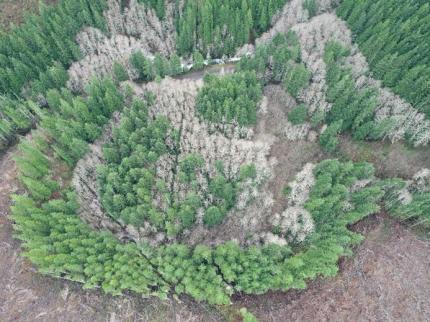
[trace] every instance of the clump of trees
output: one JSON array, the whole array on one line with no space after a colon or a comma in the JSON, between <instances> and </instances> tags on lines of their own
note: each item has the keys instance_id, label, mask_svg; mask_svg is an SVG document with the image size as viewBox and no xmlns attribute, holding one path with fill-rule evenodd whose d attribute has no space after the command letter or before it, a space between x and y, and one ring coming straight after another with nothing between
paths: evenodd
<instances>
[{"instance_id":1,"label":"clump of trees","mask_svg":"<svg viewBox=\"0 0 430 322\"><path fill-rule=\"evenodd\" d=\"M328 125L327 130L320 136L320 141L323 147L328 151L332 151L336 148L337 142L337 134L350 131L355 139L360 140L377 140L383 138L391 128L389 123L379 123L375 122L374 117L377 106L377 93L375 89L368 87L361 89L356 89L355 80L351 70L344 66L344 60L349 54L349 50L345 48L338 42L333 41L326 44L324 58L327 68L326 80L328 88L326 96L328 102L332 104L330 111L325 116L325 120Z\"/></svg>"},{"instance_id":2,"label":"clump of trees","mask_svg":"<svg viewBox=\"0 0 430 322\"><path fill-rule=\"evenodd\" d=\"M65 89L60 90L52 89L47 92L47 101L49 106L49 110L44 110L41 116L41 125L56 142L53 146L54 152L70 166L73 166L86 153L88 142L92 142L100 136L103 127L109 120L113 112L120 110L124 102L124 97L110 78L98 81L94 81L87 88L88 99L84 100L78 96L73 96L69 90Z\"/></svg>"},{"instance_id":3,"label":"clump of trees","mask_svg":"<svg viewBox=\"0 0 430 322\"><path fill-rule=\"evenodd\" d=\"M287 92L297 99L300 91L308 85L311 77L311 73L301 61L300 48L300 44L297 36L292 30L286 34L277 34L269 44L257 46L254 57L244 57L239 64L239 70L249 71L254 70L260 82L264 85L271 83L282 83Z\"/></svg>"},{"instance_id":4,"label":"clump of trees","mask_svg":"<svg viewBox=\"0 0 430 322\"><path fill-rule=\"evenodd\" d=\"M257 80L255 73L251 72L241 72L219 77L211 74L207 74L204 79L205 85L199 92L196 105L196 110L201 117L212 123L225 124L237 124L240 126L250 126L256 123L257 111L257 107L262 97L262 91L261 86Z\"/></svg>"},{"instance_id":5,"label":"clump of trees","mask_svg":"<svg viewBox=\"0 0 430 322\"><path fill-rule=\"evenodd\" d=\"M179 56L175 54L168 58L164 57L157 53L153 59L144 56L144 55L141 51L137 51L132 54L130 58L130 64L136 72L138 76L138 81L152 81L158 78L163 78L166 76L176 76L184 72L184 68L183 67ZM201 69L202 67L197 69ZM128 74L127 77L128 80Z\"/></svg>"},{"instance_id":6,"label":"clump of trees","mask_svg":"<svg viewBox=\"0 0 430 322\"><path fill-rule=\"evenodd\" d=\"M292 124L296 125L301 124L305 122L308 116L307 114L308 108L305 104L300 104L292 109L289 113L288 115L288 119Z\"/></svg>"},{"instance_id":7,"label":"clump of trees","mask_svg":"<svg viewBox=\"0 0 430 322\"><path fill-rule=\"evenodd\" d=\"M9 146L15 140L17 135L27 132L34 124L37 118L37 112L39 109L37 105L30 101L14 100L4 96L0 96L0 152Z\"/></svg>"},{"instance_id":8,"label":"clump of trees","mask_svg":"<svg viewBox=\"0 0 430 322\"><path fill-rule=\"evenodd\" d=\"M64 75L56 76L57 71L52 71L51 67L57 65L66 68L74 61L80 58L80 50L74 39L83 26L93 26L102 30L106 30L103 11L106 7L106 0L95 1L85 0L81 1L63 0L54 6L42 6L39 15L30 16L23 25L16 27L9 33L2 35L0 39L0 92L6 94L22 95L22 88L35 80L38 90L45 90L53 85L60 87L66 85Z\"/></svg>"},{"instance_id":9,"label":"clump of trees","mask_svg":"<svg viewBox=\"0 0 430 322\"><path fill-rule=\"evenodd\" d=\"M166 0L137 0L138 3L141 3L146 5L150 7L155 10L157 17L161 20L165 19L166 13ZM126 0L121 0L121 6L123 10L125 7Z\"/></svg>"},{"instance_id":10,"label":"clump of trees","mask_svg":"<svg viewBox=\"0 0 430 322\"><path fill-rule=\"evenodd\" d=\"M175 238L185 230L193 228L199 210L204 211L203 224L210 228L220 224L236 203L236 197L240 189L240 182L255 178L255 166L243 166L237 178L229 178L225 173L223 164L218 161L216 176L210 176L205 169L204 159L197 153L183 155L180 148L180 132L172 127L165 117L150 118L147 109L153 104L154 96L148 95L145 101L135 100L131 106L123 111L120 125L114 129L112 141L104 147L104 156L106 164L99 168L99 184L102 204L110 217L126 225L131 224L137 228L144 227L149 223L157 232L165 233L170 238Z\"/></svg>"},{"instance_id":11,"label":"clump of trees","mask_svg":"<svg viewBox=\"0 0 430 322\"><path fill-rule=\"evenodd\" d=\"M232 55L238 47L247 43L258 35L267 30L271 25L271 20L275 13L284 6L287 0L272 0L268 1L252 0L236 1L238 0L231 0L220 2L216 0L186 0L182 12L178 8L176 12L177 42L178 54L183 55L190 54L196 50L200 51L205 55L208 53L213 58L225 55Z\"/></svg>"},{"instance_id":12,"label":"clump of trees","mask_svg":"<svg viewBox=\"0 0 430 322\"><path fill-rule=\"evenodd\" d=\"M384 206L393 215L404 221L408 222L415 226L419 226L428 232L430 229L430 170L426 169L423 169L414 176L411 181L407 182L398 178L382 180L378 185L385 191Z\"/></svg>"},{"instance_id":13,"label":"clump of trees","mask_svg":"<svg viewBox=\"0 0 430 322\"><path fill-rule=\"evenodd\" d=\"M317 0L304 0L303 4L303 8L307 10L310 18L314 17L317 13L319 8Z\"/></svg>"},{"instance_id":14,"label":"clump of trees","mask_svg":"<svg viewBox=\"0 0 430 322\"><path fill-rule=\"evenodd\" d=\"M353 32L362 52L366 57L373 75L378 79L382 80L384 85L391 88L397 94L404 98L416 108L430 117L430 93L428 86L430 79L430 49L427 41L430 35L430 30L422 27L429 25L430 5L427 1L420 1L408 0L404 1L394 0L368 0L360 1L348 0L342 1L337 10L337 14L346 21Z\"/></svg>"},{"instance_id":15,"label":"clump of trees","mask_svg":"<svg viewBox=\"0 0 430 322\"><path fill-rule=\"evenodd\" d=\"M107 293L120 294L127 289L148 294L153 293L165 298L169 288L165 281L161 279L150 263L135 244L122 244L110 233L93 231L77 216L79 205L73 192L58 179L59 176L67 177L73 167L73 163L62 167L60 172L54 172L54 165L79 157L67 149L61 153L54 153L64 148L64 139L49 127L37 132L19 146L20 153L16 160L20 178L27 191L26 195L13 196L12 216L18 237L22 240L26 256L44 273L81 282L89 289L100 285ZM92 82L87 91L87 97L75 97L64 90L51 96L50 104L59 103L63 105L55 105L48 118L42 113L42 125L62 125L66 131L71 142L78 140L85 146L95 138L86 137L87 133L76 127L78 122L84 126L86 121L91 123L99 134L116 106L109 105L106 97L111 95L123 98L118 92L112 93L112 82L107 80ZM73 103L81 106L76 111L69 105ZM70 122L63 122L66 118Z\"/></svg>"},{"instance_id":16,"label":"clump of trees","mask_svg":"<svg viewBox=\"0 0 430 322\"><path fill-rule=\"evenodd\" d=\"M56 6L45 6L41 5L40 14L29 16L23 24L0 36L0 95L7 96L0 99L0 150L7 146L18 134L22 134L30 129L36 119L35 115L36 105L30 102L23 102L16 98L25 97L40 101L39 94L44 94L50 89L59 89L66 85L68 78L67 67L81 56L79 48L75 41L75 37L83 26L93 26L106 31L103 11L106 7L105 0L95 1L85 1L61 0Z\"/></svg>"}]
</instances>

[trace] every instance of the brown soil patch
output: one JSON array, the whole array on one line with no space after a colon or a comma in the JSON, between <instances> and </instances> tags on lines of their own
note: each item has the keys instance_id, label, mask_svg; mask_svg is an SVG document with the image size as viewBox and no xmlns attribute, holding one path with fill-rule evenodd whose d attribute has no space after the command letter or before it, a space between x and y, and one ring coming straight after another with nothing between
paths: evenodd
<instances>
[{"instance_id":1,"label":"brown soil patch","mask_svg":"<svg viewBox=\"0 0 430 322\"><path fill-rule=\"evenodd\" d=\"M276 139L271 148L271 153L270 157L275 157L277 162L272 179L268 184L275 201L273 209L273 213L280 213L287 207L287 199L283 192L284 187L295 178L296 174L302 170L305 164L309 162L316 163L322 160L325 156L320 147L318 142L311 142L304 140L291 141L286 138L284 134L285 128L288 121L288 114L297 104L294 98L287 94L280 85L270 85L265 87L264 94L267 98L267 113L260 116L256 129L256 135L263 134L268 134L273 135Z\"/></svg>"},{"instance_id":2,"label":"brown soil patch","mask_svg":"<svg viewBox=\"0 0 430 322\"><path fill-rule=\"evenodd\" d=\"M308 289L304 291L291 291L287 293L269 293L260 297L249 296L239 297L235 303L238 307L245 306L262 321L415 321L428 321L430 317L430 243L420 240L403 226L386 216L380 215L368 218L353 228L365 234L367 239L356 249L353 257L342 260L340 264L341 273L337 277L328 279L320 279L311 283Z\"/></svg>"},{"instance_id":3,"label":"brown soil patch","mask_svg":"<svg viewBox=\"0 0 430 322\"><path fill-rule=\"evenodd\" d=\"M392 144L388 142L358 142L345 135L341 137L339 146L340 154L355 162L366 161L372 163L375 167L377 176L384 178L389 177L398 177L406 179L410 179L413 175L423 168L430 168L430 146L417 148L407 147L403 143L399 142Z\"/></svg>"},{"instance_id":4,"label":"brown soil patch","mask_svg":"<svg viewBox=\"0 0 430 322\"><path fill-rule=\"evenodd\" d=\"M7 30L11 28L12 24L17 25L23 22L23 19L26 13L37 13L39 6L39 0L0 0L0 29ZM45 0L44 3L50 5L55 3L59 0Z\"/></svg>"}]
</instances>

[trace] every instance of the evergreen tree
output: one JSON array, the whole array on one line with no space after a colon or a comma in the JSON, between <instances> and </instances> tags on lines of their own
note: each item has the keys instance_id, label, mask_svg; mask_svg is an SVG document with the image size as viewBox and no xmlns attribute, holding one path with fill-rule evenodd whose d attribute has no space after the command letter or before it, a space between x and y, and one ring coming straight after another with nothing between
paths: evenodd
<instances>
[{"instance_id":1,"label":"evergreen tree","mask_svg":"<svg viewBox=\"0 0 430 322\"><path fill-rule=\"evenodd\" d=\"M204 68L204 59L201 53L197 51L196 50L193 54L193 70L200 70Z\"/></svg>"},{"instance_id":2,"label":"evergreen tree","mask_svg":"<svg viewBox=\"0 0 430 322\"><path fill-rule=\"evenodd\" d=\"M117 62L114 62L113 67L113 73L115 77L115 78L118 82L122 82L128 80L129 78L127 72L124 67L124 66Z\"/></svg>"}]
</instances>

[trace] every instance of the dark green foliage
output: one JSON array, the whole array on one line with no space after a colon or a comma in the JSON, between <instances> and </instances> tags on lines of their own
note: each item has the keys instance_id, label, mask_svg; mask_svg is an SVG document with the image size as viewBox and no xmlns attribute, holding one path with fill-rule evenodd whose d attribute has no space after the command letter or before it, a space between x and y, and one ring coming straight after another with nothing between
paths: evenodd
<instances>
[{"instance_id":1,"label":"dark green foliage","mask_svg":"<svg viewBox=\"0 0 430 322\"><path fill-rule=\"evenodd\" d=\"M50 89L59 89L65 86L69 78L68 73L64 66L58 63L54 63L54 65L50 67L44 72L40 74L38 79L33 81L30 88L24 91L25 96L37 98L38 94L42 94L46 93Z\"/></svg>"},{"instance_id":2,"label":"dark green foliage","mask_svg":"<svg viewBox=\"0 0 430 322\"><path fill-rule=\"evenodd\" d=\"M298 125L296 124L301 124L305 122L307 118L307 112L308 108L306 105L302 104L294 108L289 112L288 116L288 120L293 124Z\"/></svg>"},{"instance_id":3,"label":"dark green foliage","mask_svg":"<svg viewBox=\"0 0 430 322\"><path fill-rule=\"evenodd\" d=\"M203 221L206 226L211 227L218 225L222 222L226 214L227 213L222 212L218 207L214 206L212 206L206 210L205 214L203 218Z\"/></svg>"},{"instance_id":4,"label":"dark green foliage","mask_svg":"<svg viewBox=\"0 0 430 322\"><path fill-rule=\"evenodd\" d=\"M197 50L204 54L209 53L212 58L234 54L236 48L247 43L253 38L270 28L272 16L286 3L286 0L271 0L267 1L257 0L229 0L220 2L216 0L186 0L184 6L182 13L177 12L176 20L177 30L177 47L180 55L190 54Z\"/></svg>"},{"instance_id":5,"label":"dark green foliage","mask_svg":"<svg viewBox=\"0 0 430 322\"><path fill-rule=\"evenodd\" d=\"M168 59L158 54L155 55L154 59L146 58L141 51L137 51L131 55L130 59L130 63L137 72L139 81L152 81L158 78L163 78L168 75L172 75L173 76L178 75L184 72L182 67L180 58L175 53ZM203 63L201 63L201 64L203 68Z\"/></svg>"},{"instance_id":6,"label":"dark green foliage","mask_svg":"<svg viewBox=\"0 0 430 322\"><path fill-rule=\"evenodd\" d=\"M55 138L55 143L53 147L57 155L71 166L79 160L84 155L87 150L87 142L93 142L101 133L101 127L108 122L113 112L118 110L122 107L123 101L123 97L116 87L112 80L107 79L99 81L95 81L90 84L87 89L88 98L85 100L80 97L70 97L70 92L66 91L59 92L56 90L49 91L47 95L50 106L50 110L41 114L41 124L52 138Z\"/></svg>"},{"instance_id":7,"label":"dark green foliage","mask_svg":"<svg viewBox=\"0 0 430 322\"><path fill-rule=\"evenodd\" d=\"M113 67L113 74L115 78L116 81L121 82L125 81L129 79L129 77L126 70L124 66L117 62L114 62Z\"/></svg>"},{"instance_id":8,"label":"dark green foliage","mask_svg":"<svg viewBox=\"0 0 430 322\"><path fill-rule=\"evenodd\" d=\"M318 10L318 4L316 0L304 0L303 4L303 8L307 10L310 18L314 17L317 14Z\"/></svg>"},{"instance_id":9,"label":"dark green foliage","mask_svg":"<svg viewBox=\"0 0 430 322\"><path fill-rule=\"evenodd\" d=\"M26 102L19 100L14 100L0 96L0 152L12 143L18 134L23 134L30 129L37 119L38 106L34 103L30 101Z\"/></svg>"},{"instance_id":10,"label":"dark green foliage","mask_svg":"<svg viewBox=\"0 0 430 322\"><path fill-rule=\"evenodd\" d=\"M170 71L173 76L181 74L183 71L182 64L180 58L177 54L173 54L170 58L169 60L170 66Z\"/></svg>"},{"instance_id":11,"label":"dark green foliage","mask_svg":"<svg viewBox=\"0 0 430 322\"><path fill-rule=\"evenodd\" d=\"M151 119L148 114L148 108L153 102L153 97L148 96L146 101L136 101L122 113L121 125L113 131L113 140L104 147L105 165L99 168L99 179L100 193L103 206L108 214L115 220L141 228L147 222L157 229L172 237L179 235L185 229L192 228L196 220L197 210L203 206L203 200L207 206L207 212L212 219L208 225L219 224L228 212L236 204L236 194L240 180L245 180L255 175L255 166L250 165L244 166L238 180L227 178L221 170L212 178L204 169L204 159L198 154L190 154L179 157L179 133L172 128L165 117L158 117ZM173 161L170 168L165 170L177 177L180 183L187 187L187 193L185 198L176 190L176 186L157 176L157 162L162 156L168 157ZM197 175L206 180L209 190L205 195L201 195ZM215 217L212 208L218 209L221 215Z\"/></svg>"},{"instance_id":12,"label":"dark green foliage","mask_svg":"<svg viewBox=\"0 0 430 322\"><path fill-rule=\"evenodd\" d=\"M277 34L269 45L261 45L257 47L254 57L245 57L240 61L238 69L241 71L255 71L260 82L265 85L271 82L278 83L283 83L285 88L293 97L297 98L300 91L308 85L311 76L310 72L301 61L300 54L300 46L297 35L291 31L286 34Z\"/></svg>"},{"instance_id":13,"label":"dark green foliage","mask_svg":"<svg viewBox=\"0 0 430 322\"><path fill-rule=\"evenodd\" d=\"M168 60L164 57L157 53L155 56L153 63L155 75L161 78L163 78L167 75L169 75L171 74L170 69L170 64Z\"/></svg>"},{"instance_id":14,"label":"dark green foliage","mask_svg":"<svg viewBox=\"0 0 430 322\"><path fill-rule=\"evenodd\" d=\"M325 119L325 112L321 110L316 110L318 111L315 111L310 120L311 125L315 128L322 124Z\"/></svg>"},{"instance_id":15,"label":"dark green foliage","mask_svg":"<svg viewBox=\"0 0 430 322\"><path fill-rule=\"evenodd\" d=\"M326 46L324 58L327 65L327 74L326 79L328 87L327 94L327 101L333 104L326 116L326 121L329 125L330 130L321 141L325 146L326 150L333 150L335 140L333 139L335 134L351 131L354 138L358 140L375 140L383 138L389 131L392 125L392 121L387 121L379 123L374 122L375 111L377 106L377 94L375 89L368 87L357 89L355 85L355 81L351 71L344 66L344 58L349 55L349 51L336 42L329 42Z\"/></svg>"},{"instance_id":16,"label":"dark green foliage","mask_svg":"<svg viewBox=\"0 0 430 322\"><path fill-rule=\"evenodd\" d=\"M80 1L68 0L61 0L57 6L42 7L38 16L30 16L23 25L15 28L9 33L0 36L0 93L20 95L23 87L34 81L34 88L32 92L43 92L52 87L58 88L65 85L68 76L63 72L71 63L80 57L79 48L75 42L75 36L83 26L93 26L105 30L105 25L103 14L106 4L104 0L94 1L84 0Z\"/></svg>"},{"instance_id":17,"label":"dark green foliage","mask_svg":"<svg viewBox=\"0 0 430 322\"><path fill-rule=\"evenodd\" d=\"M204 161L202 157L198 154L188 154L184 159L180 161L179 166L180 170L180 174L182 178L182 180L189 183L195 180L196 180L196 171L201 168L204 164Z\"/></svg>"},{"instance_id":18,"label":"dark green foliage","mask_svg":"<svg viewBox=\"0 0 430 322\"><path fill-rule=\"evenodd\" d=\"M145 57L141 51L140 51L133 53L130 58L130 62L131 64L137 72L138 74L138 79L142 81L151 81L155 79L156 75L156 74L154 70L153 64L151 60Z\"/></svg>"},{"instance_id":19,"label":"dark green foliage","mask_svg":"<svg viewBox=\"0 0 430 322\"><path fill-rule=\"evenodd\" d=\"M320 135L320 143L324 150L328 152L333 152L336 148L339 142L337 137L341 130L342 125L342 121L338 121L329 125L325 131Z\"/></svg>"},{"instance_id":20,"label":"dark green foliage","mask_svg":"<svg viewBox=\"0 0 430 322\"><path fill-rule=\"evenodd\" d=\"M200 52L196 51L193 54L193 70L200 70L204 68L204 58Z\"/></svg>"},{"instance_id":21,"label":"dark green foliage","mask_svg":"<svg viewBox=\"0 0 430 322\"><path fill-rule=\"evenodd\" d=\"M245 165L240 168L240 171L239 176L240 180L244 181L250 178L253 179L256 177L257 173L256 167L255 164L251 164L249 165Z\"/></svg>"},{"instance_id":22,"label":"dark green foliage","mask_svg":"<svg viewBox=\"0 0 430 322\"><path fill-rule=\"evenodd\" d=\"M152 121L148 115L148 105L152 102L135 101L130 108L125 110L122 117L120 126L115 129L113 135L113 141L104 148L104 154L107 164L101 168L99 172L100 192L103 205L108 214L115 219L120 219L127 224L131 224L137 227L141 226L145 220L149 220L151 224L160 227L163 223L163 214L151 203L155 196L154 189L157 184L155 174L155 162L164 154L172 153L174 147L168 147L167 139L175 135L166 118L159 117ZM166 185L159 181L158 186ZM119 172L125 174L120 176Z\"/></svg>"},{"instance_id":23,"label":"dark green foliage","mask_svg":"<svg viewBox=\"0 0 430 322\"><path fill-rule=\"evenodd\" d=\"M165 18L166 10L166 0L137 0L138 3L141 3L151 7L156 13L157 17L161 20L163 20ZM124 7L124 5L121 6Z\"/></svg>"},{"instance_id":24,"label":"dark green foliage","mask_svg":"<svg viewBox=\"0 0 430 322\"><path fill-rule=\"evenodd\" d=\"M256 78L255 73L249 72L242 72L220 77L208 74L204 78L205 84L198 94L196 110L203 118L213 123L226 124L238 123L241 126L249 126L256 123L256 118L257 106L262 96L262 89Z\"/></svg>"},{"instance_id":25,"label":"dark green foliage","mask_svg":"<svg viewBox=\"0 0 430 322\"><path fill-rule=\"evenodd\" d=\"M366 57L374 76L382 80L384 85L393 89L395 93L400 95L419 110L430 116L430 93L428 86L430 79L430 50L429 41L430 31L428 27L430 23L430 2L424 1L408 0L404 1L398 0L347 0L342 2L337 11L338 15L346 20L355 35L355 39L359 45L361 50Z\"/></svg>"},{"instance_id":26,"label":"dark green foliage","mask_svg":"<svg viewBox=\"0 0 430 322\"><path fill-rule=\"evenodd\" d=\"M50 89L59 89L66 85L68 78L67 69L72 62L80 58L79 48L75 41L75 36L83 26L92 26L105 30L105 24L102 11L106 8L105 0L93 1L84 0L80 1L62 0L56 5L47 7L42 5L39 16L29 16L21 26L13 28L9 33L0 35L0 97L0 147L0 151L13 142L17 134L23 134L30 129L37 119L34 114L39 110L37 105L31 102L13 101L5 98L1 95L17 98L21 96L38 100Z\"/></svg>"},{"instance_id":27,"label":"dark green foliage","mask_svg":"<svg viewBox=\"0 0 430 322\"><path fill-rule=\"evenodd\" d=\"M286 74L284 77L283 83L285 88L289 94L298 99L298 95L301 89L305 88L309 83L311 76L311 72L302 64L295 65L290 65Z\"/></svg>"}]
</instances>

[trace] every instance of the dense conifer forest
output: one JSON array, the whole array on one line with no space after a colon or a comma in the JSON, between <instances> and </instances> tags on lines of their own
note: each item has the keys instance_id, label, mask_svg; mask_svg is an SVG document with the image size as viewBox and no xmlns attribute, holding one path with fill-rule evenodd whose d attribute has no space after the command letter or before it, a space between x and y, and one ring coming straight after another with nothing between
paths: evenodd
<instances>
[{"instance_id":1,"label":"dense conifer forest","mask_svg":"<svg viewBox=\"0 0 430 322\"><path fill-rule=\"evenodd\" d=\"M12 196L11 219L25 256L43 274L82 283L84 288L100 288L108 294L121 295L130 292L166 299L186 295L196 301L217 305L231 305L235 295L259 295L274 291L304 290L313 279L336 276L341 258L349 256L365 237L353 228L373 215L386 212L400 223L415 227L428 236L430 225L430 163L428 145L430 138L430 5L427 1L369 0L352 1L286 0L133 0L60 0L56 5L41 6L39 15L28 15L24 23L0 34L0 153L17 144L14 158L21 190ZM375 146L385 149L396 144L422 156L414 174L386 170L370 151ZM370 154L352 158L346 153L348 143L367 147ZM244 307L236 313L244 321L257 321Z\"/></svg>"}]
</instances>

